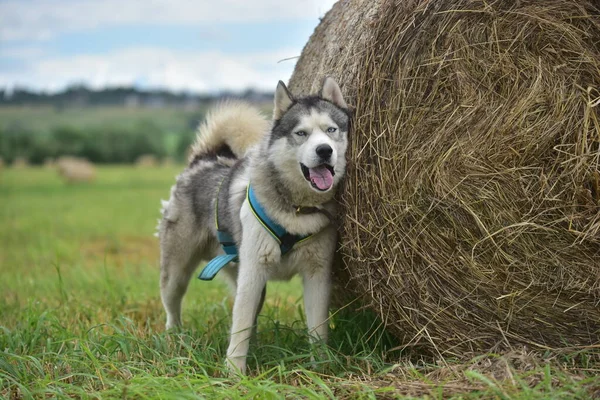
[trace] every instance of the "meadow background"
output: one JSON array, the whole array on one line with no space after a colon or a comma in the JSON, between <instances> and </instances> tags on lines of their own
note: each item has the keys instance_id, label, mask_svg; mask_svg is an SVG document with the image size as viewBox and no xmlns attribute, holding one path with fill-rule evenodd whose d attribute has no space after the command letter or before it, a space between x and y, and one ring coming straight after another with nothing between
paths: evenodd
<instances>
[{"instance_id":1,"label":"meadow background","mask_svg":"<svg viewBox=\"0 0 600 400\"><path fill-rule=\"evenodd\" d=\"M600 395L598 353L592 349L537 354L521 348L506 354L475 354L470 362L431 358L414 349L400 351L401 344L383 330L381 322L368 312L351 306L331 311L331 338L325 356L312 363L307 342L300 281L270 284L266 304L259 321L258 334L250 348L248 377L230 378L225 371L223 361L227 345L232 303L224 283L192 280L184 305L184 331L170 333L164 332L164 315L159 294L158 241L153 235L159 212L159 200L168 196L170 187L183 165L144 167L123 164L97 166L96 181L66 185L53 167L35 166L16 168L5 166L0 172L0 397L8 399L52 398L258 398L449 398L589 398ZM142 116L151 116L157 125L176 123L178 117L193 118L181 110L127 112L110 108L65 111L75 121L97 121L106 119L133 126L144 122ZM57 118L50 109L0 110L3 114L33 125L40 118Z\"/></svg>"},{"instance_id":2,"label":"meadow background","mask_svg":"<svg viewBox=\"0 0 600 400\"><path fill-rule=\"evenodd\" d=\"M64 155L84 158L94 163L132 163L144 155L151 155L160 160L168 159L183 162L186 157L186 152L194 136L195 127L204 115L205 107L200 106L190 109L179 107L124 107L118 104L102 107L60 107L54 104L38 106L28 106L10 105L0 108L0 156L7 165L19 158L25 160L29 163L39 165L50 162Z\"/></svg>"},{"instance_id":3,"label":"meadow background","mask_svg":"<svg viewBox=\"0 0 600 400\"><path fill-rule=\"evenodd\" d=\"M212 104L232 96L247 99L268 112L271 108L272 92L279 79L287 82L305 43L335 0L254 0L193 1L183 0L0 0L0 399L201 399L327 399L396 398L586 399L600 396L600 348L535 351L519 347L502 354L468 354L461 360L436 358L397 340L383 329L383 323L356 302L331 310L330 339L324 355L311 363L299 280L269 284L265 306L258 320L258 333L250 347L247 377L229 377L223 366L233 303L223 282L192 280L184 304L184 330L166 333L159 291L159 246L154 234L161 199L166 199L178 173L183 169L196 127ZM95 180L71 185L60 178L54 161L65 155L84 158L95 164ZM157 161L153 167L136 165L137 159L150 154Z\"/></svg>"}]
</instances>

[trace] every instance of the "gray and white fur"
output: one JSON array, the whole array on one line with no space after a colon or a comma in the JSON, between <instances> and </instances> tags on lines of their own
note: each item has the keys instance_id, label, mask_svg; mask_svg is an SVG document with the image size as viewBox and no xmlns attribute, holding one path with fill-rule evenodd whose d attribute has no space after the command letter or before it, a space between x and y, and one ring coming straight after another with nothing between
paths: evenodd
<instances>
[{"instance_id":1,"label":"gray and white fur","mask_svg":"<svg viewBox=\"0 0 600 400\"><path fill-rule=\"evenodd\" d=\"M252 329L263 304L268 280L287 280L299 273L303 280L304 300L309 333L313 342L326 340L332 264L337 237L336 230L330 220L336 211L333 197L345 173L350 116L339 87L331 77L324 80L320 95L294 99L281 80L276 88L273 121L269 122L255 109L243 103L225 103L208 115L205 123L200 127L197 142L193 147L190 164L179 176L168 201L163 203L163 216L158 226L161 252L161 296L167 315L166 329L181 326L181 303L189 282L199 264L221 254L222 250L216 238L215 205L217 194L219 227L232 235L238 248L239 262L226 267L218 273L227 278L235 293L230 342L227 352L227 364L232 371L245 373L248 348ZM253 215L246 200L246 189L250 182L257 198L271 218L292 234L305 235L314 234L311 238L298 244L282 257L279 245Z\"/></svg>"}]
</instances>

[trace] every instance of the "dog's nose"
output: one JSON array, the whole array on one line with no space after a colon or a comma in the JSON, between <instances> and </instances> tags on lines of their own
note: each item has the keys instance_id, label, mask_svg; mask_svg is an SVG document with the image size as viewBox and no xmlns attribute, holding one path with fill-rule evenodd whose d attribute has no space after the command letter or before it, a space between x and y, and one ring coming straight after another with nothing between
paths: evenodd
<instances>
[{"instance_id":1,"label":"dog's nose","mask_svg":"<svg viewBox=\"0 0 600 400\"><path fill-rule=\"evenodd\" d=\"M328 144L321 144L316 148L316 152L318 156L322 159L327 159L331 157L333 150Z\"/></svg>"}]
</instances>

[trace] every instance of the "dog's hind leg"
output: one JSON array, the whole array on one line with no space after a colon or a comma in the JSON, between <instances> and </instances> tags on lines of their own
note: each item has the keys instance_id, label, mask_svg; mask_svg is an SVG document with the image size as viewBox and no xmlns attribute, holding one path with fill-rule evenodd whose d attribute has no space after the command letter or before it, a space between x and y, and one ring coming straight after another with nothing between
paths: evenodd
<instances>
[{"instance_id":1,"label":"dog's hind leg","mask_svg":"<svg viewBox=\"0 0 600 400\"><path fill-rule=\"evenodd\" d=\"M161 235L161 271L160 284L162 301L167 315L166 329L170 329L181 325L181 305L190 280L203 257L208 239L199 232L194 235L186 231L185 227L177 226L185 222L179 221L167 228Z\"/></svg>"}]
</instances>

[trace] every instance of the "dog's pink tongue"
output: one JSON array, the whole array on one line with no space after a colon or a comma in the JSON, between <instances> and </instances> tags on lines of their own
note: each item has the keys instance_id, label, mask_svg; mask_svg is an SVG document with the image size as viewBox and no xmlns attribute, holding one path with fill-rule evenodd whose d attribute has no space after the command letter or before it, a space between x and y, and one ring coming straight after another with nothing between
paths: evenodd
<instances>
[{"instance_id":1,"label":"dog's pink tongue","mask_svg":"<svg viewBox=\"0 0 600 400\"><path fill-rule=\"evenodd\" d=\"M314 168L309 168L309 175L311 182L321 190L326 190L330 188L333 184L333 176L330 170L324 166L319 166Z\"/></svg>"}]
</instances>

